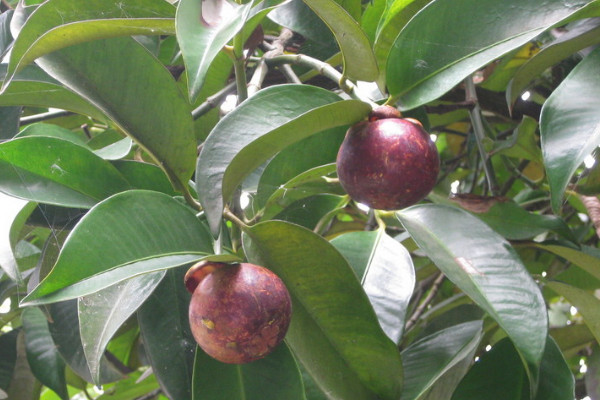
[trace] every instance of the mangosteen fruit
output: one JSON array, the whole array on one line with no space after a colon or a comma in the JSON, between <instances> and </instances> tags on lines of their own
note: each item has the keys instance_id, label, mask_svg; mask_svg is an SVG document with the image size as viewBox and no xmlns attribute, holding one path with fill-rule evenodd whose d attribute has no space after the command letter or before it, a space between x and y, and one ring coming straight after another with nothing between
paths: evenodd
<instances>
[{"instance_id":1,"label":"mangosteen fruit","mask_svg":"<svg viewBox=\"0 0 600 400\"><path fill-rule=\"evenodd\" d=\"M192 333L199 346L210 356L224 363L239 364L248 363L264 357L274 350L285 336L291 319L291 301L289 293L282 280L269 269L249 263L230 264L208 261L196 265L189 270L185 278L186 289L193 291L189 309L189 320Z\"/></svg>"},{"instance_id":2,"label":"mangosteen fruit","mask_svg":"<svg viewBox=\"0 0 600 400\"><path fill-rule=\"evenodd\" d=\"M418 121L410 118L402 118L398 110L389 106L380 106L373 110L366 121L362 121L349 128L337 156L337 173L342 186L353 200L375 209L386 210L398 210L414 204L426 197L436 184L440 163L437 149L430 136Z\"/></svg>"}]
</instances>

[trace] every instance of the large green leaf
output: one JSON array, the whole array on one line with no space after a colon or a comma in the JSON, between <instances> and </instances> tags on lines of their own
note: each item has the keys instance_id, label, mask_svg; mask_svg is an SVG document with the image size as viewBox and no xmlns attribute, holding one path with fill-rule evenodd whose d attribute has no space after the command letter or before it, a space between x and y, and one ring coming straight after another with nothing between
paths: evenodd
<instances>
[{"instance_id":1,"label":"large green leaf","mask_svg":"<svg viewBox=\"0 0 600 400\"><path fill-rule=\"evenodd\" d=\"M425 337L412 344L402 351L403 366L405 373L405 378L402 400L412 400L427 398L442 400L442 396L436 397L426 397L429 391L434 387L436 382L448 374L452 375L452 381L446 381L442 393L445 393L444 399L449 399L449 396L467 371L483 335L482 321L471 321L453 327L447 328ZM458 371L452 370L458 367Z\"/></svg>"},{"instance_id":2,"label":"large green leaf","mask_svg":"<svg viewBox=\"0 0 600 400\"><path fill-rule=\"evenodd\" d=\"M556 281L547 282L547 286L551 289L565 298L573 306L574 306L583 317L584 321L598 342L600 342L600 300L591 293L564 283Z\"/></svg>"},{"instance_id":3,"label":"large green leaf","mask_svg":"<svg viewBox=\"0 0 600 400\"><path fill-rule=\"evenodd\" d=\"M525 400L530 399L526 374L518 354L509 339L504 339L494 345L490 351L483 354L460 384L451 400ZM540 382L534 400L570 400L575 398L574 389L575 384L573 375L560 350L552 338L549 338L546 344L540 371Z\"/></svg>"},{"instance_id":4,"label":"large green leaf","mask_svg":"<svg viewBox=\"0 0 600 400\"><path fill-rule=\"evenodd\" d=\"M468 75L490 62L528 42L550 27L569 17L590 2L589 0L568 1L564 0L550 0L544 3L544 12L540 12L540 5L536 2L524 2L520 0L507 0L500 2L493 0L438 0L430 3L413 17L400 33L390 51L387 65L386 78L389 91L403 109L413 108L437 98L459 83Z\"/></svg>"},{"instance_id":5,"label":"large green leaf","mask_svg":"<svg viewBox=\"0 0 600 400\"><path fill-rule=\"evenodd\" d=\"M67 391L65 372L65 363L58 352L55 344L51 337L46 316L42 310L36 307L31 307L23 310L22 317L23 326L25 334L25 342L28 362L33 373L39 381L59 395L61 399L66 400L69 398Z\"/></svg>"},{"instance_id":6,"label":"large green leaf","mask_svg":"<svg viewBox=\"0 0 600 400\"><path fill-rule=\"evenodd\" d=\"M96 155L90 150L66 140L51 137L31 136L14 139L0 144L0 190L13 196L44 203L72 207L87 208L112 195L130 188L129 184L111 164Z\"/></svg>"},{"instance_id":7,"label":"large green leaf","mask_svg":"<svg viewBox=\"0 0 600 400\"><path fill-rule=\"evenodd\" d=\"M414 289L415 281L415 273L413 263L409 252L398 242L381 230L374 232L353 232L344 234L335 238L331 242L348 261L361 281L363 287L369 298L384 331L391 340L398 343L402 336L408 305Z\"/></svg>"},{"instance_id":8,"label":"large green leaf","mask_svg":"<svg viewBox=\"0 0 600 400\"><path fill-rule=\"evenodd\" d=\"M339 4L332 0L303 0L327 25L333 33L337 41L341 51L343 59L343 74L352 80L373 81L378 78L378 69L374 54L367 36L352 16Z\"/></svg>"},{"instance_id":9,"label":"large green leaf","mask_svg":"<svg viewBox=\"0 0 600 400\"><path fill-rule=\"evenodd\" d=\"M13 39L10 30L10 23L12 16L14 12L13 10L8 10L0 14L0 59L4 56L5 52L9 50L11 43L12 45Z\"/></svg>"},{"instance_id":10,"label":"large green leaf","mask_svg":"<svg viewBox=\"0 0 600 400\"><path fill-rule=\"evenodd\" d=\"M176 21L177 36L186 68L189 90L189 96L192 101L197 97L206 77L207 72L211 63L224 46L241 30L250 12L253 2L251 1L243 5L239 5L225 1L215 1L214 9L209 12L203 10L203 6L208 9L208 3L194 0L181 0L177 8Z\"/></svg>"},{"instance_id":11,"label":"large green leaf","mask_svg":"<svg viewBox=\"0 0 600 400\"><path fill-rule=\"evenodd\" d=\"M72 300L64 302L56 303L49 305L48 310L50 318L49 329L56 348L65 361L73 371L87 382L92 382L92 378L86 361L81 340L77 310L77 301ZM122 374L120 373L103 357L101 365L100 378L101 383L111 382L122 378Z\"/></svg>"},{"instance_id":12,"label":"large green leaf","mask_svg":"<svg viewBox=\"0 0 600 400\"><path fill-rule=\"evenodd\" d=\"M216 235L219 230L224 202L228 201L235 189L250 172L283 148L320 131L334 127L355 123L368 114L371 106L356 100L343 100L337 95L329 91L309 85L290 85L273 86L263 90L244 102L220 121L215 127L205 142L197 164L196 177L196 185L200 200L205 209L212 232Z\"/></svg>"},{"instance_id":13,"label":"large green leaf","mask_svg":"<svg viewBox=\"0 0 600 400\"><path fill-rule=\"evenodd\" d=\"M0 96L0 106L25 105L43 107L51 107L58 108L90 116L93 118L103 121L107 120L104 114L86 100L77 94L66 88L59 82L49 76L36 65L30 65L14 76L11 84ZM0 64L0 80L4 80L6 74L7 64Z\"/></svg>"},{"instance_id":14,"label":"large green leaf","mask_svg":"<svg viewBox=\"0 0 600 400\"><path fill-rule=\"evenodd\" d=\"M117 2L106 0L50 0L37 7L20 29L11 51L7 78L3 84L4 88L9 84L16 72L42 55L73 45L87 41L118 36L174 34L174 19L175 9L170 3L160 0L130 0Z\"/></svg>"},{"instance_id":15,"label":"large green leaf","mask_svg":"<svg viewBox=\"0 0 600 400\"><path fill-rule=\"evenodd\" d=\"M43 297L85 279L113 269L115 274L119 274L117 267L142 261L151 262L157 257L172 256L176 257L194 255L198 258L212 252L211 238L205 227L189 208L165 194L148 191L136 190L122 193L112 197L92 208L81 220L68 237L54 267L50 273L29 295L24 298L22 304L31 304L44 302ZM122 280L140 273L139 271L128 276L121 277ZM107 287L102 285L97 290Z\"/></svg>"},{"instance_id":16,"label":"large green leaf","mask_svg":"<svg viewBox=\"0 0 600 400\"><path fill-rule=\"evenodd\" d=\"M292 297L293 311L292 321L286 337L286 341L320 387L333 398L354 399L398 399L400 392L402 377L402 368L399 353L395 345L380 328L377 318L358 280L346 261L331 244L311 231L295 225L279 221L269 221L252 226L244 237L244 248L250 261L270 268L284 281Z\"/></svg>"},{"instance_id":17,"label":"large green leaf","mask_svg":"<svg viewBox=\"0 0 600 400\"><path fill-rule=\"evenodd\" d=\"M597 279L600 279L600 254L597 248L582 246L580 250L556 244L534 243L535 247L548 251L561 257L589 273Z\"/></svg>"},{"instance_id":18,"label":"large green leaf","mask_svg":"<svg viewBox=\"0 0 600 400\"><path fill-rule=\"evenodd\" d=\"M485 224L465 211L452 207L437 205L421 205L409 208L397 213L400 220L417 244L448 278L460 288L482 308L489 313L508 334L526 362L535 388L537 372L543 353L548 329L547 313L545 303L540 291L510 244Z\"/></svg>"},{"instance_id":19,"label":"large green leaf","mask_svg":"<svg viewBox=\"0 0 600 400\"><path fill-rule=\"evenodd\" d=\"M35 203L29 202L9 196L0 193L0 206L2 210L2 224L0 224L0 269L5 272L9 278L20 283L22 279L18 266L14 251L20 233L28 217L36 206Z\"/></svg>"},{"instance_id":20,"label":"large green leaf","mask_svg":"<svg viewBox=\"0 0 600 400\"><path fill-rule=\"evenodd\" d=\"M346 129L343 127L336 127L313 135L285 148L272 158L268 163L260 177L257 190L256 201L259 207L264 206L266 202L278 189L282 185L308 170L317 167L327 164L334 163L340 146L344 138Z\"/></svg>"},{"instance_id":21,"label":"large green leaf","mask_svg":"<svg viewBox=\"0 0 600 400\"><path fill-rule=\"evenodd\" d=\"M600 81L598 77L598 71L600 67L600 49L596 49L577 65L564 81L559 85L544 104L540 119L541 143L547 175L550 187L551 203L554 211L558 211L561 205L564 191L568 184L573 174L583 161L600 143L600 116L597 111L600 106Z\"/></svg>"},{"instance_id":22,"label":"large green leaf","mask_svg":"<svg viewBox=\"0 0 600 400\"><path fill-rule=\"evenodd\" d=\"M113 385L107 385L103 386L103 394L96 398L96 400L127 400L143 398L158 389L161 389L154 375L148 376L142 378L138 372L134 372L124 379L117 382ZM164 397L157 397L160 399L164 400Z\"/></svg>"},{"instance_id":23,"label":"large green leaf","mask_svg":"<svg viewBox=\"0 0 600 400\"><path fill-rule=\"evenodd\" d=\"M574 242L577 242L576 238L564 220L556 216L532 213L527 211L523 208L513 201L506 201L497 203L484 213L476 214L479 218L485 222L497 232L509 240L519 240L530 239L549 230L556 232L565 238Z\"/></svg>"},{"instance_id":24,"label":"large green leaf","mask_svg":"<svg viewBox=\"0 0 600 400\"><path fill-rule=\"evenodd\" d=\"M221 363L210 357L199 348L197 348L194 369L193 394L193 400L252 400L273 399L306 400L300 372L293 356L286 344L282 343L274 351L265 358L246 364L238 365Z\"/></svg>"},{"instance_id":25,"label":"large green leaf","mask_svg":"<svg viewBox=\"0 0 600 400\"><path fill-rule=\"evenodd\" d=\"M341 188L340 184L333 179L336 173L336 166L334 163L310 169L278 187L276 191L271 195L264 206L265 210L262 218L269 219L278 214L293 203L314 195L333 193L333 194L344 195L345 191Z\"/></svg>"},{"instance_id":26,"label":"large green leaf","mask_svg":"<svg viewBox=\"0 0 600 400\"><path fill-rule=\"evenodd\" d=\"M138 312L138 319L145 346L144 348L154 372L165 394L172 400L192 400L192 382L194 362L194 351L197 346L189 327L188 312L189 303L191 296L185 288L182 280L188 268L169 269L166 276L143 305Z\"/></svg>"},{"instance_id":27,"label":"large green leaf","mask_svg":"<svg viewBox=\"0 0 600 400\"><path fill-rule=\"evenodd\" d=\"M137 276L89 295L78 298L78 312L81 338L84 352L93 381L98 385L100 381L101 361L109 341L121 326L142 304L148 298L164 276L166 271L161 271Z\"/></svg>"},{"instance_id":28,"label":"large green leaf","mask_svg":"<svg viewBox=\"0 0 600 400\"><path fill-rule=\"evenodd\" d=\"M388 57L396 39L403 28L417 12L433 0L387 0L376 28L376 34L373 48L380 71L379 83L381 87L385 87L385 75Z\"/></svg>"},{"instance_id":29,"label":"large green leaf","mask_svg":"<svg viewBox=\"0 0 600 400\"><path fill-rule=\"evenodd\" d=\"M506 91L507 104L513 105L518 98L532 81L540 75L547 68L570 56L574 53L580 50L600 42L600 25L598 19L592 18L583 21L573 29L569 31L547 46L521 66L515 73Z\"/></svg>"},{"instance_id":30,"label":"large green leaf","mask_svg":"<svg viewBox=\"0 0 600 400\"><path fill-rule=\"evenodd\" d=\"M20 330L13 330L6 333L2 333L0 336L0 395L8 391L14 370L17 357L17 353L16 349L17 343L17 336Z\"/></svg>"},{"instance_id":31,"label":"large green leaf","mask_svg":"<svg viewBox=\"0 0 600 400\"><path fill-rule=\"evenodd\" d=\"M175 187L179 189L186 184L192 175L197 152L190 106L181 92L169 71L137 41L128 37L117 37L78 44L46 55L38 59L37 63L50 75L103 111L108 116L126 133L134 139L155 161L165 171ZM100 64L97 60L104 60Z\"/></svg>"}]
</instances>

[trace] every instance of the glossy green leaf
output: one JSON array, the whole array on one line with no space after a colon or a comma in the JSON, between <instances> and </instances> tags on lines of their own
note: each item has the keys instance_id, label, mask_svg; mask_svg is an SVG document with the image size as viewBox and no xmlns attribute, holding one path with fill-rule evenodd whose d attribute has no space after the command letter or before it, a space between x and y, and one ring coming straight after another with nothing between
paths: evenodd
<instances>
[{"instance_id":1,"label":"glossy green leaf","mask_svg":"<svg viewBox=\"0 0 600 400\"><path fill-rule=\"evenodd\" d=\"M482 321L471 321L442 330L423 338L412 344L402 351L403 366L405 373L405 380L402 395L402 400L413 400L426 398L442 400L447 399L467 371L471 363L483 335ZM454 379L444 382L445 386L439 397L427 397L437 381L441 379L448 374Z\"/></svg>"},{"instance_id":2,"label":"glossy green leaf","mask_svg":"<svg viewBox=\"0 0 600 400\"><path fill-rule=\"evenodd\" d=\"M112 163L116 168L129 183L132 188L155 191L165 193L174 196L177 194L174 190L167 177L161 169L155 165L131 160L119 160Z\"/></svg>"},{"instance_id":3,"label":"glossy green leaf","mask_svg":"<svg viewBox=\"0 0 600 400\"><path fill-rule=\"evenodd\" d=\"M320 387L333 398L357 399L398 399L400 392L402 377L402 368L399 353L394 343L388 338L380 327L375 314L358 280L346 261L336 249L323 238L304 228L280 221L269 221L252 226L244 237L244 248L248 258L251 262L271 268L285 283L292 298L293 312L292 321L286 337L286 341Z\"/></svg>"},{"instance_id":4,"label":"glossy green leaf","mask_svg":"<svg viewBox=\"0 0 600 400\"><path fill-rule=\"evenodd\" d=\"M193 394L192 400L252 400L273 399L306 400L300 372L293 356L286 344L282 343L267 357L251 363L239 365L222 363L210 357L197 347L194 369Z\"/></svg>"},{"instance_id":5,"label":"glossy green leaf","mask_svg":"<svg viewBox=\"0 0 600 400\"><path fill-rule=\"evenodd\" d=\"M538 126L538 124L536 120L530 117L525 116L511 137L504 141L498 141L492 154L502 154L512 157L525 159L538 162L542 162L542 154L538 144L538 139L536 133Z\"/></svg>"},{"instance_id":6,"label":"glossy green leaf","mask_svg":"<svg viewBox=\"0 0 600 400\"><path fill-rule=\"evenodd\" d=\"M23 309L22 318L23 326L25 334L25 342L28 362L35 377L46 386L53 390L61 399L65 400L69 399L66 383L65 372L65 363L58 352L50 334L47 318L41 309L34 307Z\"/></svg>"},{"instance_id":7,"label":"glossy green leaf","mask_svg":"<svg viewBox=\"0 0 600 400\"><path fill-rule=\"evenodd\" d=\"M48 306L48 310L50 318L49 329L57 350L68 365L77 375L88 382L92 382L92 378L86 361L81 340L77 310L77 301L71 300L66 302L54 303ZM101 383L112 382L122 378L122 374L120 373L103 357L101 366L100 379Z\"/></svg>"},{"instance_id":8,"label":"glossy green leaf","mask_svg":"<svg viewBox=\"0 0 600 400\"><path fill-rule=\"evenodd\" d=\"M576 308L583 317L586 324L598 342L600 342L600 300L591 293L564 283L555 281L545 283L548 287L565 298L572 306Z\"/></svg>"},{"instance_id":9,"label":"glossy green leaf","mask_svg":"<svg viewBox=\"0 0 600 400\"><path fill-rule=\"evenodd\" d=\"M7 107L0 107L0 140L13 138L17 134L19 130L19 126L20 118L22 114L22 107L17 106Z\"/></svg>"},{"instance_id":10,"label":"glossy green leaf","mask_svg":"<svg viewBox=\"0 0 600 400\"><path fill-rule=\"evenodd\" d=\"M316 195L301 199L292 203L280 213L276 215L272 218L296 224L312 230L315 229L320 229L331 221L340 210L348 204L348 200L346 196L342 196L325 194Z\"/></svg>"},{"instance_id":11,"label":"glossy green leaf","mask_svg":"<svg viewBox=\"0 0 600 400\"><path fill-rule=\"evenodd\" d=\"M118 37L79 44L45 55L36 61L47 73L103 111L124 132L133 138L155 161L167 174L175 187L179 188L188 182L193 173L197 152L190 106L181 92L169 71L140 44L130 37ZM98 63L98 58L104 62Z\"/></svg>"},{"instance_id":12,"label":"glossy green leaf","mask_svg":"<svg viewBox=\"0 0 600 400\"><path fill-rule=\"evenodd\" d=\"M544 70L576 52L589 46L591 46L600 42L600 27L597 19L592 18L587 20L582 21L580 25L569 31L547 46L525 63L517 70L506 91L507 104L513 105L517 99L525 90L536 77L540 76Z\"/></svg>"},{"instance_id":13,"label":"glossy green leaf","mask_svg":"<svg viewBox=\"0 0 600 400\"><path fill-rule=\"evenodd\" d=\"M3 58L4 54L10 47L13 41L13 38L10 31L10 23L12 16L14 12L13 10L8 10L1 13L0 16L0 58Z\"/></svg>"},{"instance_id":14,"label":"glossy green leaf","mask_svg":"<svg viewBox=\"0 0 600 400\"><path fill-rule=\"evenodd\" d=\"M266 203L263 218L269 219L281 212L287 207L296 201L315 195L332 193L333 194L344 195L345 193L338 182L332 180L336 175L336 167L334 163L323 166L310 169L280 186L271 196Z\"/></svg>"},{"instance_id":15,"label":"glossy green leaf","mask_svg":"<svg viewBox=\"0 0 600 400\"><path fill-rule=\"evenodd\" d=\"M55 107L89 116L104 122L106 118L103 113L82 97L68 89L54 79L49 76L36 65L30 65L24 69L14 77L11 84L0 96L0 106L24 105L44 107ZM4 81L7 68L7 64L0 64L0 80Z\"/></svg>"},{"instance_id":16,"label":"glossy green leaf","mask_svg":"<svg viewBox=\"0 0 600 400\"><path fill-rule=\"evenodd\" d=\"M387 67L388 57L396 39L403 28L418 11L433 0L387 0L383 11L376 28L376 34L373 49L375 54L380 75L378 80L381 87L385 87L385 74Z\"/></svg>"},{"instance_id":17,"label":"glossy green leaf","mask_svg":"<svg viewBox=\"0 0 600 400\"><path fill-rule=\"evenodd\" d=\"M16 346L19 330L13 330L9 332L0 334L0 388L5 394L8 390L14 370L17 357ZM2 394L1 390L0 394Z\"/></svg>"},{"instance_id":18,"label":"glossy green leaf","mask_svg":"<svg viewBox=\"0 0 600 400\"><path fill-rule=\"evenodd\" d=\"M142 304L149 296L165 275L166 271L161 271L137 276L89 295L78 298L78 312L81 338L84 352L93 381L98 385L100 381L100 363L109 341L121 326Z\"/></svg>"},{"instance_id":19,"label":"glossy green leaf","mask_svg":"<svg viewBox=\"0 0 600 400\"><path fill-rule=\"evenodd\" d=\"M271 12L268 16L271 20L280 25L300 34L308 40L300 47L300 52L321 60L326 60L339 53L337 42L331 31L328 27L303 0L291 0Z\"/></svg>"},{"instance_id":20,"label":"glossy green leaf","mask_svg":"<svg viewBox=\"0 0 600 400\"><path fill-rule=\"evenodd\" d=\"M539 4L534 2L525 4L520 0L508 0L500 2L493 0L438 0L430 3L414 16L401 31L390 51L387 64L386 79L389 92L398 102L402 109L410 109L433 100L444 94L470 74L490 62L528 42L550 27L569 17L591 1L579 0L574 2L565 0L551 0L544 3L544 12L539 12ZM466 24L465 15L470 16Z\"/></svg>"},{"instance_id":21,"label":"glossy green leaf","mask_svg":"<svg viewBox=\"0 0 600 400\"><path fill-rule=\"evenodd\" d=\"M197 346L189 326L188 313L189 303L191 296L185 288L182 280L188 268L169 269L166 276L138 312L138 319L144 343L144 348L154 372L165 394L171 400L192 400L192 381L194 362L194 352Z\"/></svg>"},{"instance_id":22,"label":"glossy green leaf","mask_svg":"<svg viewBox=\"0 0 600 400\"><path fill-rule=\"evenodd\" d=\"M509 240L519 240L530 239L545 232L553 231L565 238L574 242L577 242L576 238L564 220L556 216L539 214L528 212L513 201L495 203L488 211L476 215L498 233Z\"/></svg>"},{"instance_id":23,"label":"glossy green leaf","mask_svg":"<svg viewBox=\"0 0 600 400\"><path fill-rule=\"evenodd\" d=\"M66 140L83 147L88 148L86 141L83 136L75 132L57 125L46 123L35 123L26 126L14 137L43 136Z\"/></svg>"},{"instance_id":24,"label":"glossy green leaf","mask_svg":"<svg viewBox=\"0 0 600 400\"><path fill-rule=\"evenodd\" d=\"M198 161L196 173L196 186L199 198L205 209L212 233L216 235L219 230L224 202L228 201L235 189L250 172L283 148L320 131L334 127L355 123L368 114L371 106L356 100L342 100L334 93L310 85L281 85L270 87L261 91L243 103L219 122L208 137L204 145Z\"/></svg>"},{"instance_id":25,"label":"glossy green leaf","mask_svg":"<svg viewBox=\"0 0 600 400\"><path fill-rule=\"evenodd\" d=\"M266 201L282 185L299 175L310 169L327 164L334 163L340 146L345 136L346 127L338 127L321 132L304 139L287 147L281 151L270 160L262 173L258 184L256 201L259 207L263 207Z\"/></svg>"},{"instance_id":26,"label":"glossy green leaf","mask_svg":"<svg viewBox=\"0 0 600 400\"><path fill-rule=\"evenodd\" d=\"M111 274L119 274L120 266L128 264L139 267L152 262L154 258L168 256L180 257L194 255L198 258L212 252L212 241L204 226L189 208L167 195L156 192L136 190L116 195L99 204L84 216L68 237L62 249L56 264L49 275L27 296L23 299L22 304L32 304L44 301L43 297L85 279L107 271ZM120 280L113 281L109 285L148 270L138 272L128 272L129 276L121 276Z\"/></svg>"},{"instance_id":27,"label":"glossy green leaf","mask_svg":"<svg viewBox=\"0 0 600 400\"><path fill-rule=\"evenodd\" d=\"M330 241L348 261L361 281L362 285L372 304L381 326L388 337L397 344L401 339L409 301L413 293L415 282L415 275L413 263L409 252L398 242L381 230L374 232L354 232L343 234Z\"/></svg>"},{"instance_id":28,"label":"glossy green leaf","mask_svg":"<svg viewBox=\"0 0 600 400\"><path fill-rule=\"evenodd\" d=\"M600 65L600 49L597 49L580 62L554 91L543 106L540 119L541 143L550 189L551 201L553 210L557 212L561 206L564 191L575 171L583 161L600 143L600 115L596 112L600 106L600 82L597 78Z\"/></svg>"},{"instance_id":29,"label":"glossy green leaf","mask_svg":"<svg viewBox=\"0 0 600 400\"><path fill-rule=\"evenodd\" d=\"M0 207L2 210L2 215L0 227L0 267L7 275L11 280L21 283L22 279L17 262L14 251L20 233L27 219L37 204L29 202L0 193Z\"/></svg>"},{"instance_id":30,"label":"glossy green leaf","mask_svg":"<svg viewBox=\"0 0 600 400\"><path fill-rule=\"evenodd\" d=\"M103 388L103 394L96 398L96 400L127 400L143 398L143 397L160 388L160 387L154 375L147 377L140 381L140 373L132 373L134 374L129 374L127 378L119 381L112 385L105 385ZM164 396L159 399L164 400Z\"/></svg>"},{"instance_id":31,"label":"glossy green leaf","mask_svg":"<svg viewBox=\"0 0 600 400\"><path fill-rule=\"evenodd\" d=\"M548 328L547 313L544 300L538 287L509 243L485 224L465 211L452 207L436 205L422 205L411 207L397 213L400 220L417 244L448 278L460 288L495 320L508 334L526 362L531 379L535 383L536 373L543 354Z\"/></svg>"},{"instance_id":32,"label":"glossy green leaf","mask_svg":"<svg viewBox=\"0 0 600 400\"><path fill-rule=\"evenodd\" d=\"M170 3L159 0L131 0L119 2L103 0L50 0L37 7L20 29L11 51L7 76L2 88L9 84L15 73L41 56L66 47L87 41L119 36L174 34L174 19L175 9Z\"/></svg>"},{"instance_id":33,"label":"glossy green leaf","mask_svg":"<svg viewBox=\"0 0 600 400\"><path fill-rule=\"evenodd\" d=\"M73 207L88 208L113 194L129 189L129 185L112 165L89 150L65 140L50 137L32 136L11 140L0 144L0 190L13 196L44 203ZM35 160L31 159L31 154L36 154Z\"/></svg>"},{"instance_id":34,"label":"glossy green leaf","mask_svg":"<svg viewBox=\"0 0 600 400\"><path fill-rule=\"evenodd\" d=\"M556 244L549 244L539 243L534 245L537 247L555 254L567 260L592 275L597 279L600 279L600 253L598 253L597 249L585 246L582 246L580 250Z\"/></svg>"},{"instance_id":35,"label":"glossy green leaf","mask_svg":"<svg viewBox=\"0 0 600 400\"><path fill-rule=\"evenodd\" d=\"M332 0L303 0L327 25L333 33L337 41L343 56L343 74L352 80L373 81L378 78L378 69L374 54L368 38L360 26L348 12L339 4Z\"/></svg>"},{"instance_id":36,"label":"glossy green leaf","mask_svg":"<svg viewBox=\"0 0 600 400\"><path fill-rule=\"evenodd\" d=\"M528 399L528 383L526 379L526 374L518 353L508 339L504 339L494 345L490 351L483 354L470 371L454 393L452 400L523 400ZM549 338L546 344L540 371L540 380L534 400L570 400L574 398L574 379L570 370L554 340Z\"/></svg>"},{"instance_id":37,"label":"glossy green leaf","mask_svg":"<svg viewBox=\"0 0 600 400\"><path fill-rule=\"evenodd\" d=\"M181 0L177 8L176 21L177 37L182 54L185 63L189 89L189 96L192 101L197 97L206 77L207 72L211 63L224 46L242 29L253 5L252 1L242 5L222 1L216 2L215 10L205 11L203 17L203 3L195 0ZM210 7L205 4L206 9Z\"/></svg>"},{"instance_id":38,"label":"glossy green leaf","mask_svg":"<svg viewBox=\"0 0 600 400\"><path fill-rule=\"evenodd\" d=\"M562 327L551 329L550 333L552 337L556 342L562 352L564 357L568 359L577 355L582 349L586 348L596 340L589 329L585 324L581 323L582 324L573 324Z\"/></svg>"},{"instance_id":39,"label":"glossy green leaf","mask_svg":"<svg viewBox=\"0 0 600 400\"><path fill-rule=\"evenodd\" d=\"M126 137L118 141L107 146L94 151L95 154L106 160L118 160L123 158L127 156L130 152L133 146L133 142L130 138Z\"/></svg>"}]
</instances>

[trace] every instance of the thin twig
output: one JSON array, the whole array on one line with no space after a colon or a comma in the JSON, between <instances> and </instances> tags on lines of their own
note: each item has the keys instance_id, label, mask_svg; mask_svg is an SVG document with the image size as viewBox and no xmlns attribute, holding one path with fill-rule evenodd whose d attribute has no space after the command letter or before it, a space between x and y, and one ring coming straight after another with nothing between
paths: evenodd
<instances>
[{"instance_id":1,"label":"thin twig","mask_svg":"<svg viewBox=\"0 0 600 400\"><path fill-rule=\"evenodd\" d=\"M227 96L235 91L236 87L236 83L234 80L222 89L206 99L202 104L192 111L192 116L194 120L196 120L218 106L224 101Z\"/></svg>"},{"instance_id":2,"label":"thin twig","mask_svg":"<svg viewBox=\"0 0 600 400\"><path fill-rule=\"evenodd\" d=\"M339 71L332 66L324 62L306 55L304 54L287 54L275 57L265 60L269 66L278 66L288 64L293 64L302 65L307 67L313 69L325 77L337 83L341 89L351 97L369 104L373 107L377 107L379 105L361 93L353 83L345 78Z\"/></svg>"},{"instance_id":3,"label":"thin twig","mask_svg":"<svg viewBox=\"0 0 600 400\"><path fill-rule=\"evenodd\" d=\"M494 195L498 195L498 185L496 179L495 173L490 160L484 147L485 133L481 113L481 109L478 102L475 85L471 75L465 79L466 97L466 101L474 103L474 107L470 111L471 120L473 125L473 130L477 145L481 158L490 191Z\"/></svg>"},{"instance_id":4,"label":"thin twig","mask_svg":"<svg viewBox=\"0 0 600 400\"><path fill-rule=\"evenodd\" d=\"M27 116L21 118L18 125L22 126L35 123L40 122L51 119L56 118L73 115L75 114L73 112L64 110L54 111Z\"/></svg>"},{"instance_id":5,"label":"thin twig","mask_svg":"<svg viewBox=\"0 0 600 400\"><path fill-rule=\"evenodd\" d=\"M290 40L291 41L293 36L293 32L290 29L284 28L281 31L279 36L274 40L272 44L264 43L264 45L268 50L261 59L248 84L248 95L251 96L260 90L269 68L266 60L284 54L284 50ZM291 69L289 65L284 65L281 69L288 80L297 83L300 81Z\"/></svg>"},{"instance_id":6,"label":"thin twig","mask_svg":"<svg viewBox=\"0 0 600 400\"><path fill-rule=\"evenodd\" d=\"M416 323L436 296L445 278L444 274L440 272L439 274L433 283L431 288L425 299L423 300L415 310L405 325L405 332L411 329Z\"/></svg>"}]
</instances>

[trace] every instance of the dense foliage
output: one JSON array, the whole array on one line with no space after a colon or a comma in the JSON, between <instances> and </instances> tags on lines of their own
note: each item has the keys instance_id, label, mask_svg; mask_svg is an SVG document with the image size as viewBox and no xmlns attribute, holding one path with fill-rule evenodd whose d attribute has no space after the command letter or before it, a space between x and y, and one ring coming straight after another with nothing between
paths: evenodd
<instances>
[{"instance_id":1,"label":"dense foliage","mask_svg":"<svg viewBox=\"0 0 600 400\"><path fill-rule=\"evenodd\" d=\"M227 0L84 0L2 1L0 22L0 399L218 399L547 400L600 399L600 250L600 165L596 161L600 134L600 1L584 0L250 0L236 4ZM204 259L227 262L245 261L269 268L281 278L291 294L293 315L284 343L264 359L241 365L224 364L210 358L193 342L188 321L189 295L182 280L189 266ZM421 203L398 211L371 210L351 200L337 180L335 158L348 127L366 118L373 106L383 103L397 107L406 116L420 120L435 141L442 162L436 186Z\"/></svg>"}]
</instances>

